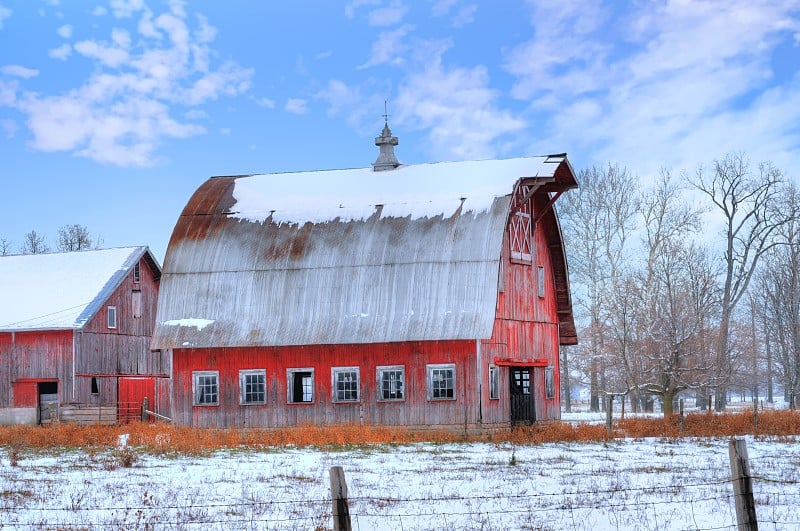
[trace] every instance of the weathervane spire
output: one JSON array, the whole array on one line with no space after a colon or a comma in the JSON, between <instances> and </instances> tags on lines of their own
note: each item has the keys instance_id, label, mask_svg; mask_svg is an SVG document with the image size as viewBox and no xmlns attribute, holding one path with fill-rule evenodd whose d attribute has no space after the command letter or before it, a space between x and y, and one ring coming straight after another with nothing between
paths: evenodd
<instances>
[{"instance_id":1,"label":"weathervane spire","mask_svg":"<svg viewBox=\"0 0 800 531\"><path fill-rule=\"evenodd\" d=\"M387 99L384 102L384 113L383 115L385 122L381 135L375 138L375 145L380 147L380 153L373 165L373 171L381 171L396 169L400 164L394 153L394 148L399 142L397 137L393 136L388 125L388 108Z\"/></svg>"}]
</instances>

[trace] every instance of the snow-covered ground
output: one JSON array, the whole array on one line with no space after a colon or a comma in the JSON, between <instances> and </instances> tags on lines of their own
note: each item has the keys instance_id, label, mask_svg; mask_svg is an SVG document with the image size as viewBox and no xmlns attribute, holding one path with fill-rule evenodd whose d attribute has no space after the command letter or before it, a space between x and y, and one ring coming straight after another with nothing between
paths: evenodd
<instances>
[{"instance_id":1,"label":"snow-covered ground","mask_svg":"<svg viewBox=\"0 0 800 531\"><path fill-rule=\"evenodd\" d=\"M13 467L7 447L0 450L0 529L332 529L329 469L341 465L346 473L353 529L576 529L580 530L735 529L735 513L726 439L678 440L618 440L610 443L564 443L514 447L506 443L377 445L334 450L279 448L221 451L207 457L156 457L140 453L132 468L122 467L113 450L87 453L78 449L42 455L21 454ZM800 445L794 439L747 439L760 529L800 529Z\"/></svg>"}]
</instances>

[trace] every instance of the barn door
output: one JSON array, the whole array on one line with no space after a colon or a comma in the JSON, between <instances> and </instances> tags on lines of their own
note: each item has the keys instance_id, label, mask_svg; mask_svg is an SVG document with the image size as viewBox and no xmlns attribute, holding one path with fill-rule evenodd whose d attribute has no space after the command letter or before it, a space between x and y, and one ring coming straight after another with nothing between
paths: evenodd
<instances>
[{"instance_id":1,"label":"barn door","mask_svg":"<svg viewBox=\"0 0 800 531\"><path fill-rule=\"evenodd\" d=\"M531 368L527 367L512 367L510 371L510 379L511 419L512 423L532 423L535 419L535 410L534 397L531 387Z\"/></svg>"},{"instance_id":2,"label":"barn door","mask_svg":"<svg viewBox=\"0 0 800 531\"><path fill-rule=\"evenodd\" d=\"M145 397L148 398L151 410L155 405L155 378L137 377L120 377L118 381L118 422L122 424L141 419L142 411L142 404Z\"/></svg>"},{"instance_id":3,"label":"barn door","mask_svg":"<svg viewBox=\"0 0 800 531\"><path fill-rule=\"evenodd\" d=\"M39 417L40 424L46 424L58 421L58 405L59 401L58 394L58 382L38 382L37 386Z\"/></svg>"}]
</instances>

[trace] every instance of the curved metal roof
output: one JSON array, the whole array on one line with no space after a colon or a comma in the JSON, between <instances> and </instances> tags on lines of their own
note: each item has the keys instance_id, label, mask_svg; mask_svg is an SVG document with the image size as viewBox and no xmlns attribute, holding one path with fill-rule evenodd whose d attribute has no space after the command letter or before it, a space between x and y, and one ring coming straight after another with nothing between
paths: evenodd
<instances>
[{"instance_id":1,"label":"curved metal roof","mask_svg":"<svg viewBox=\"0 0 800 531\"><path fill-rule=\"evenodd\" d=\"M509 213L510 195L519 179L538 179L544 185L563 189L575 186L574 176L565 155L515 159L414 165L383 172L361 169L209 178L195 193L177 222L167 250L161 283L153 348L260 346L319 344L344 344L425 340L490 338L497 299L497 279L504 231Z\"/></svg>"}]
</instances>

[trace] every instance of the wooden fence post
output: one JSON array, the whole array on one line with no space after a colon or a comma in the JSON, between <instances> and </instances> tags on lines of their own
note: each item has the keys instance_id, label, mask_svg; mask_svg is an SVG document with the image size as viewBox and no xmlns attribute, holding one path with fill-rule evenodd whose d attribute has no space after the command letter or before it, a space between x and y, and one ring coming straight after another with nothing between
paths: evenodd
<instances>
[{"instance_id":1,"label":"wooden fence post","mask_svg":"<svg viewBox=\"0 0 800 531\"><path fill-rule=\"evenodd\" d=\"M752 485L752 479L750 475L746 441L741 438L731 438L729 445L729 452L732 483L733 485L738 531L757 531L758 529Z\"/></svg>"},{"instance_id":2,"label":"wooden fence post","mask_svg":"<svg viewBox=\"0 0 800 531\"><path fill-rule=\"evenodd\" d=\"M330 479L332 503L334 528L335 531L351 531L352 529L347 496L347 489L344 472L341 466L335 466L330 468Z\"/></svg>"},{"instance_id":3,"label":"wooden fence post","mask_svg":"<svg viewBox=\"0 0 800 531\"><path fill-rule=\"evenodd\" d=\"M713 399L713 395L709 394L708 397L708 402L707 407L708 405L707 411L709 414L713 412L712 403Z\"/></svg>"},{"instance_id":4,"label":"wooden fence post","mask_svg":"<svg viewBox=\"0 0 800 531\"><path fill-rule=\"evenodd\" d=\"M607 397L606 414L606 429L610 434L612 430L612 424L613 402L613 394L609 394Z\"/></svg>"},{"instance_id":5,"label":"wooden fence post","mask_svg":"<svg viewBox=\"0 0 800 531\"><path fill-rule=\"evenodd\" d=\"M149 402L147 397L145 397L144 396L142 405L141 418L142 422L147 422L148 416L147 412L149 409Z\"/></svg>"},{"instance_id":6,"label":"wooden fence post","mask_svg":"<svg viewBox=\"0 0 800 531\"><path fill-rule=\"evenodd\" d=\"M679 413L680 427L680 431L681 435L683 435L685 430L684 411L684 400L682 397L679 401Z\"/></svg>"},{"instance_id":7,"label":"wooden fence post","mask_svg":"<svg viewBox=\"0 0 800 531\"><path fill-rule=\"evenodd\" d=\"M754 397L753 399L754 417L754 430L758 430L758 399Z\"/></svg>"}]
</instances>

